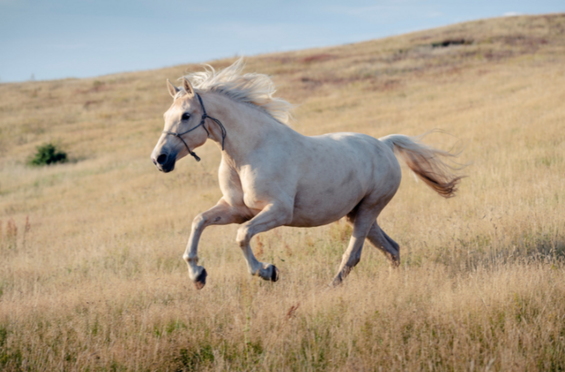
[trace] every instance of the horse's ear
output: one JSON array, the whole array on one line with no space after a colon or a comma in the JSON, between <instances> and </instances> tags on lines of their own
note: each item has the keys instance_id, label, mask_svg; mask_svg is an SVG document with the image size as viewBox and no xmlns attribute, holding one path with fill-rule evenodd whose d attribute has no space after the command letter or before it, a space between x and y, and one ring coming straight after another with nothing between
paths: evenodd
<instances>
[{"instance_id":1,"label":"horse's ear","mask_svg":"<svg viewBox=\"0 0 565 372\"><path fill-rule=\"evenodd\" d=\"M194 96L194 90L189 80L184 77L183 78L183 87L189 96L190 97Z\"/></svg>"},{"instance_id":2,"label":"horse's ear","mask_svg":"<svg viewBox=\"0 0 565 372\"><path fill-rule=\"evenodd\" d=\"M167 87L170 94L174 99L176 95L180 90L180 89L175 86L167 79Z\"/></svg>"}]
</instances>

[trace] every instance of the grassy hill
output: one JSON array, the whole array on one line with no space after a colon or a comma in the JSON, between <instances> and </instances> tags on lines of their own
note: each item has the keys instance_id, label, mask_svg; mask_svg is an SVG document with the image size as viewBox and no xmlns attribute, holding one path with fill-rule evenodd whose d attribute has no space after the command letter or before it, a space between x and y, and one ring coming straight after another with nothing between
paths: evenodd
<instances>
[{"instance_id":1,"label":"grassy hill","mask_svg":"<svg viewBox=\"0 0 565 372\"><path fill-rule=\"evenodd\" d=\"M197 64L86 79L0 84L0 321L0 367L5 370L531 370L565 370L565 88L565 14L482 20L356 44L249 57L246 70L271 74L279 89L278 95L297 105L292 126L308 136L334 131L357 131L378 137L393 133L416 135L437 127L455 135L431 134L425 142L449 149L459 138L467 145L460 161L471 162L456 198L443 200L405 172L400 191L380 217L381 227L401 245L402 266L391 271L380 253L366 244L361 262L340 289L324 291L337 268L349 237L344 223L313 229L278 228L253 240L256 255L280 268L281 280L273 284L249 277L235 240L236 226L211 227L204 233L198 253L210 276L206 288L198 293L189 281L182 255L194 216L212 206L221 195L216 182L220 153L211 143L199 150L200 164L186 157L170 175L158 172L148 158L163 128L162 114L171 103L164 81L203 68ZM25 165L36 147L54 141L70 156L67 164L38 168ZM211 61L214 68L224 68L234 60Z\"/></svg>"}]
</instances>

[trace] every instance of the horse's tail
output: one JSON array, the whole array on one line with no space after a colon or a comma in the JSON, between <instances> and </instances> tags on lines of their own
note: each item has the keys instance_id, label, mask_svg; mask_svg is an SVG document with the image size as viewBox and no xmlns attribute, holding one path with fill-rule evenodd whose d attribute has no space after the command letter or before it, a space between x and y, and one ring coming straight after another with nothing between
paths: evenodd
<instances>
[{"instance_id":1,"label":"horse's tail","mask_svg":"<svg viewBox=\"0 0 565 372\"><path fill-rule=\"evenodd\" d=\"M452 158L458 156L460 152L454 153L433 148L420 142L420 139L424 136L410 137L403 135L394 134L378 139L382 142L386 144L394 151L396 155L402 158L413 172L431 188L437 192L440 196L447 198L454 196L458 185L462 177L454 174L454 171L463 167L455 167L443 161L441 157Z\"/></svg>"}]
</instances>

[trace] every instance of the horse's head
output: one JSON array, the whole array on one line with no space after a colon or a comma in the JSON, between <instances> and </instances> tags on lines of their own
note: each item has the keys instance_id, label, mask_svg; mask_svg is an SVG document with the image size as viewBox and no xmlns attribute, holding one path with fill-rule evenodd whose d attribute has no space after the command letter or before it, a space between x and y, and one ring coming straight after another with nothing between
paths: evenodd
<instances>
[{"instance_id":1,"label":"horse's head","mask_svg":"<svg viewBox=\"0 0 565 372\"><path fill-rule=\"evenodd\" d=\"M167 80L167 84L168 90L174 100L172 106L164 113L164 130L155 147L151 155L152 161L160 171L169 172L174 169L175 162L188 154L192 155L199 160L192 151L205 143L208 137L208 133L202 121L203 110L198 98L188 80L184 77L182 88L178 88Z\"/></svg>"}]
</instances>

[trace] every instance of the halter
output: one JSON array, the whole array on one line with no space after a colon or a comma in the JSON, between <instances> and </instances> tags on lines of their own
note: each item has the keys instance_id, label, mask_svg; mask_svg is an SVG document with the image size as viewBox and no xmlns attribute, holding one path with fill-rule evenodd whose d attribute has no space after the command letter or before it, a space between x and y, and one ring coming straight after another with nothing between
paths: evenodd
<instances>
[{"instance_id":1,"label":"halter","mask_svg":"<svg viewBox=\"0 0 565 372\"><path fill-rule=\"evenodd\" d=\"M197 162L201 160L195 153L191 151L184 139L180 137L196 129L201 126L202 126L207 133L208 137L210 137L210 134L208 130L204 125L207 118L212 120L220 127L222 134L222 152L224 149L224 144L227 133L225 128L219 120L210 116L207 114L200 95L196 92L196 96L197 96L202 108L203 112L201 120L199 124L192 128L184 132L180 133L168 131L163 131L163 133L174 136L180 139L184 144L187 149L189 154L194 157Z\"/></svg>"}]
</instances>

